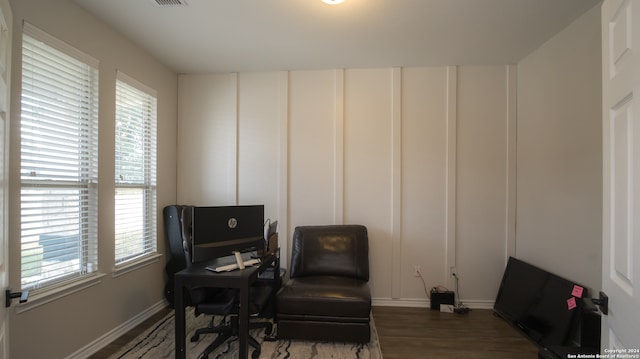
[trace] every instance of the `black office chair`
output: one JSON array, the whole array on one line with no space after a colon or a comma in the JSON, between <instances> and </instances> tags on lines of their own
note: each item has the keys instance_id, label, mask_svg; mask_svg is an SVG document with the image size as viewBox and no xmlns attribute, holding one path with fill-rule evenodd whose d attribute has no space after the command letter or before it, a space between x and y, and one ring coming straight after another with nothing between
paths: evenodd
<instances>
[{"instance_id":1,"label":"black office chair","mask_svg":"<svg viewBox=\"0 0 640 359\"><path fill-rule=\"evenodd\" d=\"M203 352L199 358L208 358L208 355L228 339L239 334L238 307L237 295L231 294L231 301L227 301L228 297L222 295L218 303L207 301L196 305L196 316L202 314L209 314L213 316L223 316L223 321L219 324L215 326L213 317L208 327L197 329L195 333L191 338L192 342L198 341L201 334L217 333L219 335L215 339ZM249 312L256 316L263 311L265 305L259 303L265 303L269 301L271 291L268 286L255 288L250 288L250 303ZM268 321L249 321L249 329L255 329L264 328L266 336L272 333L272 323ZM248 343L255 349L252 353L252 358L259 358L261 349L260 343L249 334Z\"/></svg>"},{"instance_id":2,"label":"black office chair","mask_svg":"<svg viewBox=\"0 0 640 359\"><path fill-rule=\"evenodd\" d=\"M211 315L212 317L208 327L197 329L190 341L197 342L202 334L218 334L216 338L203 352L199 357L206 359L210 353L232 336L238 336L239 330L238 316L239 302L237 289L213 288L191 288L185 301L189 305L194 307L196 316L203 314ZM173 258L182 254L185 268L191 265L191 224L192 206L169 206L164 208L165 214L165 226ZM272 294L272 288L268 284L258 283L250 288L249 299L250 297L249 312L253 317L260 317L263 312L271 304ZM266 336L272 333L272 323L268 321L250 321L249 329L264 328ZM260 354L260 344L255 338L248 336L248 342L254 349L251 357L258 358ZM216 326L214 319L220 316L224 319ZM179 239L175 225L179 224ZM174 269L177 265L173 263L170 268ZM179 241L181 254L178 251L178 241ZM181 262L178 258L177 262Z\"/></svg>"}]
</instances>

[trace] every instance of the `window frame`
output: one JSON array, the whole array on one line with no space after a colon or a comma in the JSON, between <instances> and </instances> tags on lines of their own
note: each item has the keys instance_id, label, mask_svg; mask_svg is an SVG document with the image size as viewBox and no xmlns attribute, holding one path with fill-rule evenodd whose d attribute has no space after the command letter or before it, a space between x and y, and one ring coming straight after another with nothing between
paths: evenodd
<instances>
[{"instance_id":1,"label":"window frame","mask_svg":"<svg viewBox=\"0 0 640 359\"><path fill-rule=\"evenodd\" d=\"M26 280L34 275L26 276L23 264L20 271L21 289L41 293L66 289L75 284L83 286L101 276L98 272L98 145L99 61L24 21L22 37L20 136L20 249L21 263L29 264L35 247L37 268L41 271L50 264L45 264L44 253L47 239L42 239L43 234L50 236L54 227L58 232L52 236L58 239L77 235L79 239L77 246L81 252L78 257L79 263L71 266L52 278ZM40 128L40 134L29 133L28 127L37 123L53 125L57 129L63 128L76 134L79 141L70 146L70 154L76 153L77 164L70 161L64 169L77 166L77 176L62 174L62 169L47 169L51 155L60 153L58 147L48 153L42 150L48 134ZM28 198L34 193L47 187L50 191L42 191L35 197L56 196L58 203L71 203L68 198L61 199L61 194L53 194L62 189L75 194L77 206L63 208L78 208L78 218L69 217L66 231L74 234L60 234L61 228L45 224L60 218L48 213L46 204L29 206L39 201ZM61 70L64 63L70 64L74 62L81 63L80 67L86 66L84 77L71 77L79 80L77 97L71 97L78 103L66 106L61 93L54 91L62 85L62 75L54 79L42 80L49 71ZM82 119L75 118L75 122L54 113L44 113L54 107L52 102ZM53 248L50 254L53 259L65 261L61 257L68 257L70 253ZM38 58L51 67L36 69L35 64ZM55 84L54 89L36 88L36 84ZM46 54L59 58L70 58L69 62L56 62ZM40 155L34 153L29 147L39 149ZM73 82L67 86L75 89L77 84ZM31 55L24 55L27 51L38 51ZM73 122L79 126L75 132L72 126ZM36 211L36 222L30 221ZM43 76L29 79L28 75ZM56 100L46 104L43 100ZM35 115L40 119L28 119ZM33 223L39 223L39 227L33 227Z\"/></svg>"},{"instance_id":2,"label":"window frame","mask_svg":"<svg viewBox=\"0 0 640 359\"><path fill-rule=\"evenodd\" d=\"M118 70L116 74L116 103L114 164L114 184L115 188L114 221L114 275L119 275L157 260L160 256L157 251L158 246L157 223L157 106L157 91ZM143 128L143 146L142 173L136 181L125 177L118 169L121 164L119 160L118 149L119 137L118 137L121 112L120 113L121 100L124 95L128 96L126 100L141 101L147 108L142 108L136 115L140 115L143 123L136 123ZM144 211L142 218L142 251L124 256L119 257L119 251L118 194L118 190L142 190L142 204ZM126 95L119 91L127 91ZM135 98L129 96L140 96Z\"/></svg>"}]
</instances>

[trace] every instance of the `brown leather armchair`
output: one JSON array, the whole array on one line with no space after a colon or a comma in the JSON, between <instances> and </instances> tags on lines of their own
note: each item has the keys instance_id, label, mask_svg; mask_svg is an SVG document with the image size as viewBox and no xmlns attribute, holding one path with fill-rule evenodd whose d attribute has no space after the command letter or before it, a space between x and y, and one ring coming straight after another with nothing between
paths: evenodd
<instances>
[{"instance_id":1,"label":"brown leather armchair","mask_svg":"<svg viewBox=\"0 0 640 359\"><path fill-rule=\"evenodd\" d=\"M368 238L366 226L358 225L329 225L325 226L304 226L294 229L290 271L290 279L277 295L277 331L279 339L297 339L321 341L370 342L370 332L371 291L368 284L369 276Z\"/></svg>"}]
</instances>

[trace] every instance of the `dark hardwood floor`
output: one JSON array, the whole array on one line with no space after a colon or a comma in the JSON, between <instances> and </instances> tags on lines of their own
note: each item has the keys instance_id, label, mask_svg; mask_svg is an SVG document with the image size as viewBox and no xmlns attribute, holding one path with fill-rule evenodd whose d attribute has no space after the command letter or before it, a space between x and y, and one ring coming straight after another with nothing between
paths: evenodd
<instances>
[{"instance_id":1,"label":"dark hardwood floor","mask_svg":"<svg viewBox=\"0 0 640 359\"><path fill-rule=\"evenodd\" d=\"M167 307L155 314L133 329L123 335L93 355L88 358L91 359L107 359L111 355L117 352L123 346L160 320L174 309Z\"/></svg>"},{"instance_id":2,"label":"dark hardwood floor","mask_svg":"<svg viewBox=\"0 0 640 359\"><path fill-rule=\"evenodd\" d=\"M500 318L496 317L491 310L473 310L466 314L442 313L425 308L373 307L372 312L384 359L429 358L463 358L467 359L482 358L503 359L522 358L537 358L537 347ZM90 357L94 359L105 359L167 314L172 309L166 308Z\"/></svg>"},{"instance_id":3,"label":"dark hardwood floor","mask_svg":"<svg viewBox=\"0 0 640 359\"><path fill-rule=\"evenodd\" d=\"M524 358L537 359L537 347L521 334L500 318L493 315L493 311L475 309L466 314L443 313L424 308L373 307L372 312L379 338L382 352L384 359L409 358L463 358L467 359L482 358L503 359Z\"/></svg>"}]
</instances>

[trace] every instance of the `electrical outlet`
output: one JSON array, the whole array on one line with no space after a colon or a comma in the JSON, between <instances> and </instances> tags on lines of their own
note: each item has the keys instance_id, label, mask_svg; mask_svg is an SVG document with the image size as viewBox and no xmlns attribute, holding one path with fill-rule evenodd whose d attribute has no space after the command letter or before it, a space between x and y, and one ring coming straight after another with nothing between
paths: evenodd
<instances>
[{"instance_id":1,"label":"electrical outlet","mask_svg":"<svg viewBox=\"0 0 640 359\"><path fill-rule=\"evenodd\" d=\"M421 266L419 265L414 265L414 275L415 277L419 277L420 275Z\"/></svg>"},{"instance_id":2,"label":"electrical outlet","mask_svg":"<svg viewBox=\"0 0 640 359\"><path fill-rule=\"evenodd\" d=\"M457 274L456 267L454 266L450 266L450 271L449 276L452 277L456 276Z\"/></svg>"}]
</instances>

